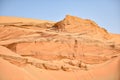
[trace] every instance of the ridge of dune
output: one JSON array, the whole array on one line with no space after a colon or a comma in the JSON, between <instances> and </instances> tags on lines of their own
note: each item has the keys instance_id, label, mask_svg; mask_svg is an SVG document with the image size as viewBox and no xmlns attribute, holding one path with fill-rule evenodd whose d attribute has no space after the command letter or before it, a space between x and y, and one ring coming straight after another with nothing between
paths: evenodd
<instances>
[{"instance_id":1,"label":"ridge of dune","mask_svg":"<svg viewBox=\"0 0 120 80\"><path fill-rule=\"evenodd\" d=\"M7 48L2 46L0 46L0 55L7 55L8 56L12 55L13 56L19 57L21 56L13 52Z\"/></svg>"},{"instance_id":2,"label":"ridge of dune","mask_svg":"<svg viewBox=\"0 0 120 80\"><path fill-rule=\"evenodd\" d=\"M52 21L44 20L40 20L28 18L15 17L7 16L0 16L0 23L11 23L20 22L29 23L27 22L31 23L29 22L34 23L39 23L50 22L55 23Z\"/></svg>"}]
</instances>

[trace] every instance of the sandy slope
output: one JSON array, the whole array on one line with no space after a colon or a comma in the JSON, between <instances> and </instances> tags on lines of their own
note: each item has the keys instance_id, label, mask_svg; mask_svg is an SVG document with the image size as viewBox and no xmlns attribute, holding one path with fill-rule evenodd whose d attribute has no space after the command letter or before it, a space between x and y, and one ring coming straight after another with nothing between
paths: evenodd
<instances>
[{"instance_id":1,"label":"sandy slope","mask_svg":"<svg viewBox=\"0 0 120 80\"><path fill-rule=\"evenodd\" d=\"M67 15L64 19L56 23L50 22L52 21L36 20L23 18L11 17L6 17L4 16L0 17L0 80L119 80L120 78L120 35L118 34L113 34L108 32L104 29L100 27L93 21L86 19L79 18L74 16Z\"/></svg>"},{"instance_id":2,"label":"sandy slope","mask_svg":"<svg viewBox=\"0 0 120 80\"><path fill-rule=\"evenodd\" d=\"M34 19L26 18L15 17L5 16L0 16L0 23L12 23L21 22L25 22L25 23L27 22L31 23L29 22L34 23L42 23L47 22L51 22L53 21L41 20Z\"/></svg>"},{"instance_id":3,"label":"sandy slope","mask_svg":"<svg viewBox=\"0 0 120 80\"><path fill-rule=\"evenodd\" d=\"M115 58L117 59L114 59L101 65L97 66L96 67L96 68L86 71L81 71L83 70L72 72L56 71L52 71L40 70L35 68L31 66L26 67L25 69L30 72L34 75L34 73L36 77L38 77L38 79L47 80L119 80L120 78L120 74L119 70L120 72L119 66L120 68L120 58ZM40 76L36 76L40 74L41 72L41 76ZM45 77L47 74L47 78Z\"/></svg>"},{"instance_id":4,"label":"sandy slope","mask_svg":"<svg viewBox=\"0 0 120 80\"><path fill-rule=\"evenodd\" d=\"M80 71L69 72L61 71L56 71L46 70L40 69L30 65L28 65L23 68L24 67L19 67L9 63L9 62L6 61L2 59L0 59L0 80L119 80L120 78L120 68L119 70L120 64L120 58L119 57L112 60L110 60L110 61L98 66L95 66L97 67L87 71L80 70Z\"/></svg>"},{"instance_id":5,"label":"sandy slope","mask_svg":"<svg viewBox=\"0 0 120 80\"><path fill-rule=\"evenodd\" d=\"M98 65L95 65L95 67L92 67L86 71L87 70L72 71L68 72L64 71L54 71L48 70L37 68L36 67L29 64L22 67L18 66L16 66L16 65L12 63L12 64L5 60L1 58L0 59L0 80L67 80L65 79L70 80L119 80L120 78L120 57L115 57L117 58L114 58L108 61ZM7 49L1 46L0 50L4 50L5 51L1 53L3 54L3 53L7 55L11 54L12 56L16 56L17 58L17 55L15 53L11 52Z\"/></svg>"}]
</instances>

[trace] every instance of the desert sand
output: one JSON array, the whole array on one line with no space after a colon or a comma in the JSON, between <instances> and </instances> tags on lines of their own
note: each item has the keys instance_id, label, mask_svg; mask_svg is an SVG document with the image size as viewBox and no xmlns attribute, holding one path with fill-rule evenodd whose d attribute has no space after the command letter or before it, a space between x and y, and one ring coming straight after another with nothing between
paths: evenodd
<instances>
[{"instance_id":1,"label":"desert sand","mask_svg":"<svg viewBox=\"0 0 120 80\"><path fill-rule=\"evenodd\" d=\"M120 34L114 34L109 32L105 29L101 27L96 23L93 21L89 19L84 19L77 17L69 15L67 15L64 19L58 22L49 21L45 20L38 20L27 18L23 18L4 16L0 16L0 80L120 80Z\"/></svg>"}]
</instances>

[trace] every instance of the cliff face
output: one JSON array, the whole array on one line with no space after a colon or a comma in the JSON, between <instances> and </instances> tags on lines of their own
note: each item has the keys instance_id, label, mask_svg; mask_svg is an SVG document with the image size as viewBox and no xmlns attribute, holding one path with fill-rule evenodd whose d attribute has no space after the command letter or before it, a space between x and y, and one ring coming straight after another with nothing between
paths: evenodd
<instances>
[{"instance_id":1,"label":"cliff face","mask_svg":"<svg viewBox=\"0 0 120 80\"><path fill-rule=\"evenodd\" d=\"M120 54L120 35L111 34L104 29L100 27L93 21L86 19L79 18L74 16L67 15L64 19L60 21L55 23L47 21L37 21L37 23L29 21L27 18L27 20L23 19L19 19L17 22L16 18L12 18L12 22L8 22L0 23L0 55L1 61L5 61L5 66L9 62L9 65L13 65L19 67L21 70L21 67L28 70L32 68L33 71L33 68L35 72L38 76L40 74L36 73L36 68L49 71L49 70L60 71L66 71L70 72L75 71L80 71L81 73L81 70L87 71L88 69L92 70L92 68L96 67L96 65L102 65L106 62L108 62L113 59L115 58L119 61L118 57ZM20 73L24 73L25 71L20 70ZM68 80L72 80L76 78L70 78L72 79L67 78ZM90 72L93 74L92 72L97 71L93 69L94 70ZM2 17L1 19L6 20L7 20ZM112 68L109 65L108 68ZM66 75L69 75L64 73L66 72L62 72ZM87 76L89 75L87 74L83 74ZM91 80L93 80L94 79L90 77ZM67 79L64 77L63 76L64 79L61 80ZM86 78L84 76L83 80ZM36 80L38 79L34 79L32 80ZM109 76L109 73L105 73L108 74ZM60 78L59 75L58 78ZM19 68L14 68L17 69ZM44 79L47 80L49 79Z\"/></svg>"}]
</instances>

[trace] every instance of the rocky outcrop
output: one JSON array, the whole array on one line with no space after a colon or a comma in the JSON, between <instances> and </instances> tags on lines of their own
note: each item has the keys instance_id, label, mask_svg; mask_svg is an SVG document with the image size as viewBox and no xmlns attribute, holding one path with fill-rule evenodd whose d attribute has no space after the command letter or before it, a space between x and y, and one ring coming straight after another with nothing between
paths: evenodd
<instances>
[{"instance_id":1,"label":"rocky outcrop","mask_svg":"<svg viewBox=\"0 0 120 80\"><path fill-rule=\"evenodd\" d=\"M53 25L54 30L55 30L59 32L64 32L79 33L83 33L91 35L97 37L106 38L106 39L110 38L110 36L107 31L108 30L104 30L106 29L100 27L93 21L88 19L84 19L77 17L69 15L68 15L61 21L60 21Z\"/></svg>"},{"instance_id":2,"label":"rocky outcrop","mask_svg":"<svg viewBox=\"0 0 120 80\"><path fill-rule=\"evenodd\" d=\"M61 66L56 64L52 64L49 62L50 63L45 63L42 65L46 68L44 69L53 70L60 70L61 68Z\"/></svg>"},{"instance_id":3,"label":"rocky outcrop","mask_svg":"<svg viewBox=\"0 0 120 80\"><path fill-rule=\"evenodd\" d=\"M8 61L13 64L17 65L18 66L25 66L27 62L27 59L20 57L13 56L3 55L0 54L0 57Z\"/></svg>"},{"instance_id":4,"label":"rocky outcrop","mask_svg":"<svg viewBox=\"0 0 120 80\"><path fill-rule=\"evenodd\" d=\"M39 23L27 23L21 22L5 23L1 23L0 32L0 45L1 45L9 49L15 53L21 56L22 57L4 56L4 59L14 64L22 65L26 64L30 64L37 67L37 68L49 70L60 70L69 71L79 69L87 69L86 64L99 64L104 62L112 58L119 56L120 50L119 44L120 44L119 39L120 41L119 34L117 37L119 38L114 38L115 36L111 38L112 35L108 33L105 29L101 28L93 21L86 19L79 18L74 16L67 15L64 19L56 23L45 22ZM38 62L32 61L29 61L32 59L28 59L25 57L31 57L40 60L42 60ZM67 61L63 61L61 60L66 60L64 59L68 59ZM57 60L59 62L53 62ZM1 53L4 52L3 50Z\"/></svg>"},{"instance_id":5,"label":"rocky outcrop","mask_svg":"<svg viewBox=\"0 0 120 80\"><path fill-rule=\"evenodd\" d=\"M21 67L19 66L23 67L27 65L32 65L36 67L41 69L52 70L59 70L68 71L72 71L76 70L83 69L83 70L87 68L83 65L83 62L78 63L74 63L73 64L74 60L68 60L67 59L68 63L62 61L64 60L60 61L56 61L58 62L54 61L53 62L49 61L37 60L38 61L33 60L36 58L19 57L6 55L0 54L0 58L4 58L2 59L6 60L11 63L15 65ZM75 60L78 62L80 61Z\"/></svg>"}]
</instances>

